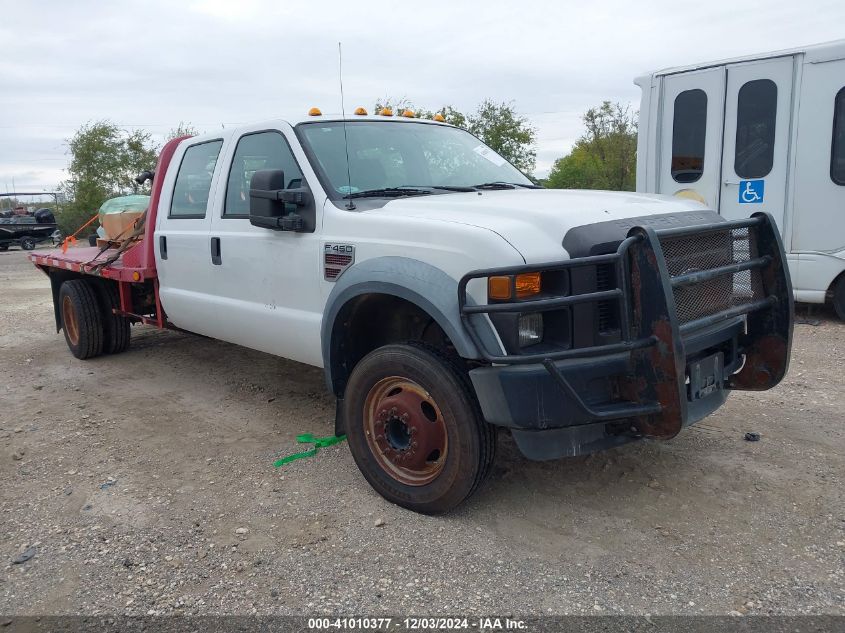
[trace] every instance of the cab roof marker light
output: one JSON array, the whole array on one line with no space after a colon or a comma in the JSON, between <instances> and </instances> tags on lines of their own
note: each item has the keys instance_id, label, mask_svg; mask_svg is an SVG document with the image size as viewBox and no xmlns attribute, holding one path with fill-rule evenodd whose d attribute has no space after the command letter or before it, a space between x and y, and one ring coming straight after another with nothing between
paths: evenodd
<instances>
[{"instance_id":1,"label":"cab roof marker light","mask_svg":"<svg viewBox=\"0 0 845 633\"><path fill-rule=\"evenodd\" d=\"M439 122L445 122L445 118L441 113L437 113L433 116L433 120Z\"/></svg>"},{"instance_id":2,"label":"cab roof marker light","mask_svg":"<svg viewBox=\"0 0 845 633\"><path fill-rule=\"evenodd\" d=\"M354 114L360 116L364 116L368 114L367 110L362 107L358 107L354 110Z\"/></svg>"},{"instance_id":3,"label":"cab roof marker light","mask_svg":"<svg viewBox=\"0 0 845 633\"><path fill-rule=\"evenodd\" d=\"M393 113L392 108L388 107L384 107L378 112L382 116L393 116Z\"/></svg>"},{"instance_id":4,"label":"cab roof marker light","mask_svg":"<svg viewBox=\"0 0 845 633\"><path fill-rule=\"evenodd\" d=\"M406 109L402 112L402 116L406 118L414 118L415 116L414 112L410 109Z\"/></svg>"},{"instance_id":5,"label":"cab roof marker light","mask_svg":"<svg viewBox=\"0 0 845 633\"><path fill-rule=\"evenodd\" d=\"M310 116L321 116L322 114L321 110L317 107L313 107L309 109L308 114Z\"/></svg>"}]
</instances>

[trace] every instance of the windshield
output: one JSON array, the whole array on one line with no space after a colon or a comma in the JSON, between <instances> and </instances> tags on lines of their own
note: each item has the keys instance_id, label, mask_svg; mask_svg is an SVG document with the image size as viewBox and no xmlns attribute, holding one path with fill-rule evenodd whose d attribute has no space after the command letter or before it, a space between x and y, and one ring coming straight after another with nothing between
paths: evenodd
<instances>
[{"instance_id":1,"label":"windshield","mask_svg":"<svg viewBox=\"0 0 845 633\"><path fill-rule=\"evenodd\" d=\"M508 183L521 186L533 186L530 180L498 154L469 133L458 128L420 123L389 121L347 121L350 184L347 171L343 122L308 123L298 126L303 143L310 149L331 196L343 197L369 191L408 188L464 188L486 183Z\"/></svg>"}]
</instances>

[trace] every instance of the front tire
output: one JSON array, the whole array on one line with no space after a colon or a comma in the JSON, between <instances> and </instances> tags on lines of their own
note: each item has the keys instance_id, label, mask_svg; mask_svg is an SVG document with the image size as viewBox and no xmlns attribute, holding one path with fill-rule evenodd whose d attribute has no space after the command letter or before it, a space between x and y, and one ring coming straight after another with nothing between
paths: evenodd
<instances>
[{"instance_id":1,"label":"front tire","mask_svg":"<svg viewBox=\"0 0 845 633\"><path fill-rule=\"evenodd\" d=\"M65 281L61 286L59 293L59 302L62 324L62 328L68 347L75 357L84 360L102 354L104 334L102 320L102 316L95 289L86 280L80 279Z\"/></svg>"},{"instance_id":2,"label":"front tire","mask_svg":"<svg viewBox=\"0 0 845 633\"><path fill-rule=\"evenodd\" d=\"M390 502L427 515L446 512L456 507L474 492L489 472L495 452L495 431L483 418L465 372L452 361L431 348L415 345L386 345L370 353L355 366L345 390L343 415L350 449L361 472L376 491Z\"/></svg>"},{"instance_id":3,"label":"front tire","mask_svg":"<svg viewBox=\"0 0 845 633\"><path fill-rule=\"evenodd\" d=\"M20 245L23 250L32 250L35 248L36 244L35 240L30 237L21 238Z\"/></svg>"}]
</instances>

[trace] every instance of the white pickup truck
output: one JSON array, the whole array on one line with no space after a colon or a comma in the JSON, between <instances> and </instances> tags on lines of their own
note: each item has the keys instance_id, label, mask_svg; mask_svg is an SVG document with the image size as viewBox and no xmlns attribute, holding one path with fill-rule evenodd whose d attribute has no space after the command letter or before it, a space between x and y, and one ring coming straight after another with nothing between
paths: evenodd
<instances>
[{"instance_id":1,"label":"white pickup truck","mask_svg":"<svg viewBox=\"0 0 845 633\"><path fill-rule=\"evenodd\" d=\"M425 513L445 512L466 499L482 482L494 458L497 430L507 429L528 459L547 459L584 454L646 437L666 439L723 405L730 390L770 389L786 374L792 338L792 293L779 234L769 214L729 222L698 202L661 196L611 192L544 190L468 132L443 123L398 116L315 116L296 121L273 121L170 142L163 148L156 169L141 176L154 180L144 226L118 248L77 248L29 255L51 279L57 327L78 359L127 350L131 323L184 329L325 369L327 387L337 399L336 434L346 434L354 459L370 484L389 501Z\"/></svg>"}]
</instances>

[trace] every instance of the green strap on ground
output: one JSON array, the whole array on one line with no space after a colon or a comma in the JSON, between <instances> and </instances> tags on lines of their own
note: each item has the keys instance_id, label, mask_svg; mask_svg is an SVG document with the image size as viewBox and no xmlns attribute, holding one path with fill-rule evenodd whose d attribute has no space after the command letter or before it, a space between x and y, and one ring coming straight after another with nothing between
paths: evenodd
<instances>
[{"instance_id":1,"label":"green strap on ground","mask_svg":"<svg viewBox=\"0 0 845 633\"><path fill-rule=\"evenodd\" d=\"M277 468L296 460L316 455L320 448L328 447L346 440L346 435L336 436L329 436L321 438L316 438L311 433L303 434L297 436L297 442L305 444L314 444L313 448L306 451L297 453L279 459L272 464Z\"/></svg>"}]
</instances>

